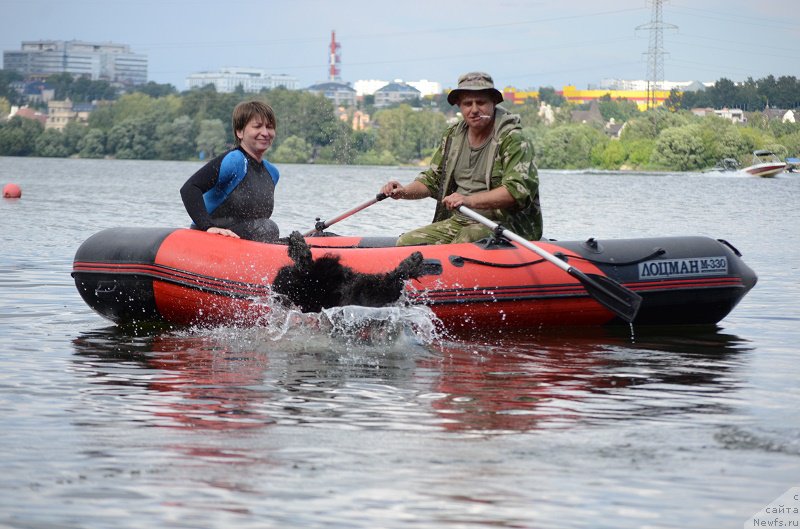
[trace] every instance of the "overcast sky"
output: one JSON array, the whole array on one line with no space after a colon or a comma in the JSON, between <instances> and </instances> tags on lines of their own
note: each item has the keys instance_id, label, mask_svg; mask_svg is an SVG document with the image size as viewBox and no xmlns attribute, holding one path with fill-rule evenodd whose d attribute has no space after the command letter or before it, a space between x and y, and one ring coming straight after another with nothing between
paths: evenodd
<instances>
[{"instance_id":1,"label":"overcast sky","mask_svg":"<svg viewBox=\"0 0 800 529\"><path fill-rule=\"evenodd\" d=\"M521 89L572 84L582 89L605 78L646 79L650 30L635 28L651 23L652 2L641 0L347 0L3 0L0 4L0 49L17 50L23 40L81 40L128 44L133 52L148 55L150 80L184 89L188 74L231 66L251 67L298 78L301 88L328 79L328 45L333 30L341 44L341 78L348 82L367 79L416 81L426 79L452 88L461 72L481 70L492 74L499 89L510 85ZM678 27L663 31L664 79L671 81L714 81L723 77L736 81L773 75L800 76L800 15L798 0L663 0L663 23Z\"/></svg>"}]
</instances>

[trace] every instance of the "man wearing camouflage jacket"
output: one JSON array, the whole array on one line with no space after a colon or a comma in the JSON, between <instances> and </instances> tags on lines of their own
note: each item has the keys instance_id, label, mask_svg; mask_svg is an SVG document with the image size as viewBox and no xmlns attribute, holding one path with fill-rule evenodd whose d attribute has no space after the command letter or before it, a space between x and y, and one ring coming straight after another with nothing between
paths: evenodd
<instances>
[{"instance_id":1,"label":"man wearing camouflage jacket","mask_svg":"<svg viewBox=\"0 0 800 529\"><path fill-rule=\"evenodd\" d=\"M503 101L502 94L494 88L492 77L478 71L460 76L457 88L448 94L448 102L459 105L463 119L448 129L432 158L430 167L410 183L404 186L393 180L382 186L381 192L396 199L417 199L431 197L437 198L437 207L432 224L403 234L397 242L397 246L470 242L484 238L492 234L490 229L453 210L462 205L469 207L529 240L539 240L542 235L542 217L539 199L537 170L533 160L534 154L532 145L523 137L519 117L495 105Z\"/></svg>"}]
</instances>

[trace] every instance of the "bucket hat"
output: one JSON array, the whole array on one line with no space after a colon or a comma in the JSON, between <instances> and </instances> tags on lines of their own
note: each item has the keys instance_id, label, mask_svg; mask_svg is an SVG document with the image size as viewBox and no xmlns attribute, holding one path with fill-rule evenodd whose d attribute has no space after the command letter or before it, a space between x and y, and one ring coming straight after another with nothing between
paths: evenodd
<instances>
[{"instance_id":1,"label":"bucket hat","mask_svg":"<svg viewBox=\"0 0 800 529\"><path fill-rule=\"evenodd\" d=\"M494 86L493 79L489 74L482 72L471 72L459 76L457 88L451 91L448 95L447 100L451 105L455 105L462 94L466 92L475 91L484 91L490 94L495 104L497 104L503 101L503 96Z\"/></svg>"}]
</instances>

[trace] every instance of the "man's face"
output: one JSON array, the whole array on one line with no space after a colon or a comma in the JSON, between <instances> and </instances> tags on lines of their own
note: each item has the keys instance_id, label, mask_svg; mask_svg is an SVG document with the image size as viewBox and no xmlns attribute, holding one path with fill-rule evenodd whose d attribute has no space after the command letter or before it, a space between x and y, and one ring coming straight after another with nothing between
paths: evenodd
<instances>
[{"instance_id":1,"label":"man's face","mask_svg":"<svg viewBox=\"0 0 800 529\"><path fill-rule=\"evenodd\" d=\"M479 92L465 94L459 100L458 105L462 115L469 127L474 127L479 129L490 125L494 116L495 105L491 97L487 94Z\"/></svg>"}]
</instances>

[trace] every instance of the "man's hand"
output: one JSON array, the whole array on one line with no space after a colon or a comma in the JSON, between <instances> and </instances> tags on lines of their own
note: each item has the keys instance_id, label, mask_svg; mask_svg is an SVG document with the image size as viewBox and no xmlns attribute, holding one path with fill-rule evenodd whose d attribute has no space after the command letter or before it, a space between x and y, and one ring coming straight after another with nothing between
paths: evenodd
<instances>
[{"instance_id":1,"label":"man's hand","mask_svg":"<svg viewBox=\"0 0 800 529\"><path fill-rule=\"evenodd\" d=\"M468 197L456 192L449 195L443 199L442 203L450 210L452 210L462 205L466 205L468 207L472 207L470 197Z\"/></svg>"},{"instance_id":2,"label":"man's hand","mask_svg":"<svg viewBox=\"0 0 800 529\"><path fill-rule=\"evenodd\" d=\"M402 198L402 194L403 186L399 182L395 181L389 181L381 188L380 193L392 198L397 199Z\"/></svg>"}]
</instances>

